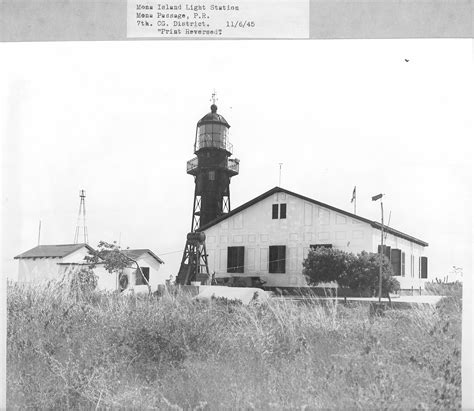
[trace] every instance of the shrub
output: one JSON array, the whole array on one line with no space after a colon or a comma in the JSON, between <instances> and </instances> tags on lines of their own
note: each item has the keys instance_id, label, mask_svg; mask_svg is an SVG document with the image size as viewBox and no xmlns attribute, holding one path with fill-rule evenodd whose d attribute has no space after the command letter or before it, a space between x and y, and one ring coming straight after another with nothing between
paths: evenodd
<instances>
[{"instance_id":1,"label":"shrub","mask_svg":"<svg viewBox=\"0 0 474 411\"><path fill-rule=\"evenodd\" d=\"M97 286L98 278L91 269L85 268L81 268L81 269L73 272L70 284L70 289L73 294L78 293L89 294L96 289Z\"/></svg>"},{"instance_id":2,"label":"shrub","mask_svg":"<svg viewBox=\"0 0 474 411\"><path fill-rule=\"evenodd\" d=\"M347 270L351 265L355 257L352 253L348 253L341 250L331 248L320 247L310 250L308 256L303 263L303 274L307 277L309 285L315 285L319 283L338 281L347 275Z\"/></svg>"},{"instance_id":3,"label":"shrub","mask_svg":"<svg viewBox=\"0 0 474 411\"><path fill-rule=\"evenodd\" d=\"M379 287L380 263L381 254L368 253L364 251L354 258L345 272L347 274L340 278L339 282L341 286L346 286L358 290L368 290L372 294L376 294ZM382 258L382 293L386 295L399 289L400 287L398 280L394 278L391 264L387 257L383 255Z\"/></svg>"},{"instance_id":4,"label":"shrub","mask_svg":"<svg viewBox=\"0 0 474 411\"><path fill-rule=\"evenodd\" d=\"M427 293L437 295L453 296L457 297L462 298L462 283L457 281L450 283L428 282L425 285L425 289Z\"/></svg>"},{"instance_id":5,"label":"shrub","mask_svg":"<svg viewBox=\"0 0 474 411\"><path fill-rule=\"evenodd\" d=\"M318 248L309 252L308 256L303 263L303 273L308 279L309 285L315 285L322 282L329 282L336 281L341 287L348 287L354 290L363 290L368 291L374 295L378 289L379 285L380 254L368 253L364 251L357 255L340 250L327 248ZM393 276L392 266L386 256L382 256L382 291L384 295L399 289L399 283Z\"/></svg>"}]
</instances>

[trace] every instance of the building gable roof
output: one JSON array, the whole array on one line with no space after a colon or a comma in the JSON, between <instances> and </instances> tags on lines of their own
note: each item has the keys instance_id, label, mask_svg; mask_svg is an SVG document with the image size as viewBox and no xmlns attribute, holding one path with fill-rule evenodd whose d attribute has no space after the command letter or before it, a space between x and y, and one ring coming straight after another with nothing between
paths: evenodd
<instances>
[{"instance_id":1,"label":"building gable roof","mask_svg":"<svg viewBox=\"0 0 474 411\"><path fill-rule=\"evenodd\" d=\"M84 247L86 247L89 251L94 250L89 245L84 243L78 244L72 244L50 245L40 245L14 257L14 259L31 258L62 258Z\"/></svg>"},{"instance_id":2,"label":"building gable roof","mask_svg":"<svg viewBox=\"0 0 474 411\"><path fill-rule=\"evenodd\" d=\"M272 195L281 192L296 197L308 202L334 211L365 223L369 224L373 227L380 230L381 228L381 224L375 221L364 218L346 211L301 195L279 187L275 187L270 190L236 208L230 212L219 217L200 228L199 231L203 231L228 218L246 209ZM426 242L384 225L384 231L418 244L424 246L429 246Z\"/></svg>"},{"instance_id":3,"label":"building gable roof","mask_svg":"<svg viewBox=\"0 0 474 411\"><path fill-rule=\"evenodd\" d=\"M94 251L92 247L84 243L72 244L48 245L40 245L14 257L14 259L35 258L63 258L80 249L86 247L90 251ZM149 249L128 249L126 250L121 250L124 254L135 260L139 258L144 254L148 254L162 265L165 262L161 259Z\"/></svg>"},{"instance_id":4,"label":"building gable roof","mask_svg":"<svg viewBox=\"0 0 474 411\"><path fill-rule=\"evenodd\" d=\"M125 255L135 260L136 260L145 254L148 254L161 264L164 264L164 261L158 257L155 253L148 249L127 249L125 250L121 250Z\"/></svg>"}]
</instances>

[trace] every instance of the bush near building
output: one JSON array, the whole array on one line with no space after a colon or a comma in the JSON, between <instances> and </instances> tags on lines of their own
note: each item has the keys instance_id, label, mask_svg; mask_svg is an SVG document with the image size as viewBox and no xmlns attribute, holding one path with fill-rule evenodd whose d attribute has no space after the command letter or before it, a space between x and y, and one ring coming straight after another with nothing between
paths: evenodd
<instances>
[{"instance_id":1,"label":"bush near building","mask_svg":"<svg viewBox=\"0 0 474 411\"><path fill-rule=\"evenodd\" d=\"M377 294L379 285L380 255L363 251L357 255L336 249L322 247L311 250L303 263L303 273L307 278L309 285L317 285L321 283L336 282L342 287L346 287L366 295L373 295ZM382 256L382 294L387 295L399 289L399 283L393 276L392 266L386 256Z\"/></svg>"},{"instance_id":2,"label":"bush near building","mask_svg":"<svg viewBox=\"0 0 474 411\"><path fill-rule=\"evenodd\" d=\"M71 292L76 293L90 293L97 288L98 278L91 269L87 268L83 268L74 272L71 279L70 286Z\"/></svg>"}]
</instances>

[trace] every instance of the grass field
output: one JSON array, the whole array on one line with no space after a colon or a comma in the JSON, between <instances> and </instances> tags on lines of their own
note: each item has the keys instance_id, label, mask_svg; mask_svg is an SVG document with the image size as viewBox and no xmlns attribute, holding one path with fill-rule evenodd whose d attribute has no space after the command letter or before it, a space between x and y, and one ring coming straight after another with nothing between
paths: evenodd
<instances>
[{"instance_id":1,"label":"grass field","mask_svg":"<svg viewBox=\"0 0 474 411\"><path fill-rule=\"evenodd\" d=\"M209 409L295 409L340 408L363 409L454 409L461 406L461 287L450 290L450 297L436 307L424 306L407 310L391 310L381 317L369 317L368 306L313 303L276 302L272 300L266 305L249 307L218 301L207 304L194 302L184 295L165 295L161 300L111 295L74 295L57 285L36 289L10 284L8 288L7 401L8 408L73 409L110 408Z\"/></svg>"}]
</instances>

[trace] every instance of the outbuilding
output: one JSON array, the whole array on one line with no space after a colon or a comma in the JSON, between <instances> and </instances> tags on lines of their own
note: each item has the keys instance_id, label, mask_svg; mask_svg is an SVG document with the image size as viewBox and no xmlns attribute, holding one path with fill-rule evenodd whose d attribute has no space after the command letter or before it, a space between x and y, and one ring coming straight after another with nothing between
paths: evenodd
<instances>
[{"instance_id":1,"label":"outbuilding","mask_svg":"<svg viewBox=\"0 0 474 411\"><path fill-rule=\"evenodd\" d=\"M85 258L93 248L86 243L80 244L40 245L14 257L19 262L18 283L32 283L36 284L53 280L60 281L68 277L77 270L88 266ZM154 292L160 284L165 284L167 279L165 275L160 269L164 261L149 249L128 249L121 252L137 262ZM137 275L137 270L135 264L131 263L129 267L125 269L122 277L127 279L119 282L118 275L106 271L103 265L99 263L94 270L98 278L98 290L112 290L131 288L145 284L141 275Z\"/></svg>"}]
</instances>

